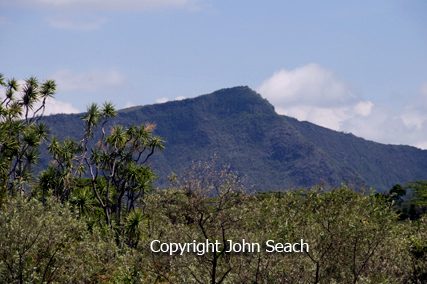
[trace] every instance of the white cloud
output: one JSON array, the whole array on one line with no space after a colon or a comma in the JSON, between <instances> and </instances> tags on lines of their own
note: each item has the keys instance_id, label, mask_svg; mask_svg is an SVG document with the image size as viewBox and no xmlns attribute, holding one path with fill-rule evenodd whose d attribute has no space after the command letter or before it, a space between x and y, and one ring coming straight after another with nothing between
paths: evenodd
<instances>
[{"instance_id":1,"label":"white cloud","mask_svg":"<svg viewBox=\"0 0 427 284\"><path fill-rule=\"evenodd\" d=\"M130 101L129 101L125 104L124 108L128 108L133 107L136 105Z\"/></svg>"},{"instance_id":2,"label":"white cloud","mask_svg":"<svg viewBox=\"0 0 427 284\"><path fill-rule=\"evenodd\" d=\"M163 97L158 99L157 98L156 103L160 103L159 104L168 102L170 100L166 97Z\"/></svg>"},{"instance_id":3,"label":"white cloud","mask_svg":"<svg viewBox=\"0 0 427 284\"><path fill-rule=\"evenodd\" d=\"M174 99L177 101L183 100L186 98L183 96L178 96L178 97Z\"/></svg>"},{"instance_id":4,"label":"white cloud","mask_svg":"<svg viewBox=\"0 0 427 284\"><path fill-rule=\"evenodd\" d=\"M261 95L269 100L275 107L277 113L286 115L311 122L334 130L348 132L367 139L383 143L412 145L427 150L427 83L423 84L417 93L409 97L408 102L399 110L393 110L387 106L386 102L382 105L375 105L371 101L363 99L353 92L349 84L340 79L332 72L316 64L310 64L290 71L284 70L277 72L270 78L264 81L257 90Z\"/></svg>"},{"instance_id":5,"label":"white cloud","mask_svg":"<svg viewBox=\"0 0 427 284\"><path fill-rule=\"evenodd\" d=\"M63 114L80 113L80 112L77 108L73 107L71 103L65 102L60 101L53 98L49 98L46 100L45 107L44 116L49 115L63 113ZM33 115L33 111L35 111L41 106L41 102L34 104L33 110L29 112L31 117ZM42 114L39 110L38 115Z\"/></svg>"},{"instance_id":6,"label":"white cloud","mask_svg":"<svg viewBox=\"0 0 427 284\"><path fill-rule=\"evenodd\" d=\"M353 93L349 84L339 78L331 71L323 68L316 64L312 63L290 71L281 70L268 79L263 82L257 91L271 102L275 107L278 113L294 117L300 120L307 120L328 128L339 130L342 122L356 115L368 115L373 105L370 101L363 101Z\"/></svg>"},{"instance_id":7,"label":"white cloud","mask_svg":"<svg viewBox=\"0 0 427 284\"><path fill-rule=\"evenodd\" d=\"M85 31L98 29L107 22L107 19L102 17L86 14L65 14L61 13L54 16L47 17L46 21L53 27L62 29L77 30Z\"/></svg>"},{"instance_id":8,"label":"white cloud","mask_svg":"<svg viewBox=\"0 0 427 284\"><path fill-rule=\"evenodd\" d=\"M357 114L361 115L366 117L367 116L371 113L372 108L374 105L372 102L368 101L361 101L355 105L354 109Z\"/></svg>"},{"instance_id":9,"label":"white cloud","mask_svg":"<svg viewBox=\"0 0 427 284\"><path fill-rule=\"evenodd\" d=\"M343 107L329 108L321 107L306 105L299 105L297 106L292 106L285 108L277 108L276 111L277 113L289 116L294 117L300 120L310 121L314 123L331 129L338 130L340 129L340 124L347 119L351 117L351 114L355 112L349 107Z\"/></svg>"},{"instance_id":10,"label":"white cloud","mask_svg":"<svg viewBox=\"0 0 427 284\"><path fill-rule=\"evenodd\" d=\"M348 120L342 127L343 131L351 132L356 135L371 140L387 144L396 144L411 145L423 149L427 149L427 124L425 119L422 128L408 127L403 121L401 113L394 113L388 108L380 105L378 108L374 108L371 115L369 117L363 118L359 117Z\"/></svg>"},{"instance_id":11,"label":"white cloud","mask_svg":"<svg viewBox=\"0 0 427 284\"><path fill-rule=\"evenodd\" d=\"M51 98L46 101L46 105L45 114L46 115L61 113L67 113L65 114L74 113L80 113L80 112L77 108L73 107L71 103L59 101L52 98Z\"/></svg>"},{"instance_id":12,"label":"white cloud","mask_svg":"<svg viewBox=\"0 0 427 284\"><path fill-rule=\"evenodd\" d=\"M277 72L270 78L264 81L258 89L258 93L265 94L272 103L287 104L307 104L319 106L331 106L342 105L356 99L347 83L341 80L332 72L316 64L312 63L290 71L284 69Z\"/></svg>"},{"instance_id":13,"label":"white cloud","mask_svg":"<svg viewBox=\"0 0 427 284\"><path fill-rule=\"evenodd\" d=\"M159 8L176 7L189 7L190 9L194 9L196 0L119 0L47 0L2 0L0 4L11 6L11 5L18 6L31 6L44 9L84 11L106 11L129 10L133 11L136 10L147 10Z\"/></svg>"},{"instance_id":14,"label":"white cloud","mask_svg":"<svg viewBox=\"0 0 427 284\"><path fill-rule=\"evenodd\" d=\"M427 141L422 141L418 143L416 143L413 145L414 146L421 149L427 150Z\"/></svg>"},{"instance_id":15,"label":"white cloud","mask_svg":"<svg viewBox=\"0 0 427 284\"><path fill-rule=\"evenodd\" d=\"M114 68L108 69L95 69L90 71L84 72L77 72L67 69L62 69L57 71L51 76L56 82L58 87L58 91L73 91L96 92L107 90L114 88L121 88L126 87L126 83L125 76L120 73Z\"/></svg>"},{"instance_id":16,"label":"white cloud","mask_svg":"<svg viewBox=\"0 0 427 284\"><path fill-rule=\"evenodd\" d=\"M349 132L361 137L371 140L384 143L395 144L415 144L407 139L409 133L413 131L406 127L400 118L389 108L383 105L374 105L369 116L359 116L353 117L343 122L339 130ZM405 141L401 139L405 139Z\"/></svg>"}]
</instances>

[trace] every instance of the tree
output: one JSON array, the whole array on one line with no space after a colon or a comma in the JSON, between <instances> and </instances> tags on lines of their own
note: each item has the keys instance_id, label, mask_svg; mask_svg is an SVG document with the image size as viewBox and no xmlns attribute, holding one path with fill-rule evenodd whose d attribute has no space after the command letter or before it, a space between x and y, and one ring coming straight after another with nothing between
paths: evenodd
<instances>
[{"instance_id":1,"label":"tree","mask_svg":"<svg viewBox=\"0 0 427 284\"><path fill-rule=\"evenodd\" d=\"M179 243L196 241L202 243L208 240L213 243L217 241L223 244L219 251L211 251L201 255L190 253L174 256L152 253L147 242L141 244L141 250L148 255L143 265L149 260L148 265L154 273L173 283L182 283L186 281L217 284L222 283L233 283L236 275L232 273L234 269L236 255L225 252L229 249L228 240L238 240L242 238L250 238L249 234L245 235L242 219L245 215L246 207L249 197L246 193L247 190L235 173L231 172L228 167L218 167L215 161L211 163L197 162L187 169L181 176L171 176L172 184L168 189L150 196L146 213L149 224L148 233L151 239L157 239L169 243L174 242Z\"/></svg>"},{"instance_id":2,"label":"tree","mask_svg":"<svg viewBox=\"0 0 427 284\"><path fill-rule=\"evenodd\" d=\"M16 79L10 79L6 80L2 74L0 74L0 85L5 88L5 95L0 104L0 182L3 189L7 189L12 195L18 191L23 195L27 185L33 181L33 169L40 157L39 147L42 141L46 139L49 131L46 125L39 121L42 117L45 110L46 100L52 97L56 90L56 83L52 80L45 80L41 85L35 76L25 80L24 84L21 87Z\"/></svg>"},{"instance_id":3,"label":"tree","mask_svg":"<svg viewBox=\"0 0 427 284\"><path fill-rule=\"evenodd\" d=\"M56 168L50 168L41 175L41 187L50 186L56 189L55 193L60 200L65 200L76 186L76 181L84 175L89 176L90 186L97 201L96 203L102 208L107 225L111 225L111 217L115 216L116 225L120 228L123 224L123 214L128 214L138 205L143 205L142 201L146 194L152 190L152 183L157 176L148 165L148 161L155 151L164 149L163 140L152 133L155 128L155 124L144 124L137 126L124 127L120 125L113 126L109 134L106 134L106 123L117 114L112 103L106 102L101 107L95 103L88 106L87 111L82 117L85 132L83 138L78 142L68 139L61 143L54 136L48 149L54 159ZM100 127L100 133L96 130Z\"/></svg>"},{"instance_id":4,"label":"tree","mask_svg":"<svg viewBox=\"0 0 427 284\"><path fill-rule=\"evenodd\" d=\"M427 180L417 180L415 181L409 182L405 187L405 189L412 189L414 194L414 198L413 198L415 205L419 206L420 207L427 207Z\"/></svg>"},{"instance_id":5,"label":"tree","mask_svg":"<svg viewBox=\"0 0 427 284\"><path fill-rule=\"evenodd\" d=\"M151 185L156 175L146 163L156 149L160 150L164 148L162 139L152 134L155 124L150 124L138 126L132 126L128 128L118 125L114 126L111 131L110 135L105 136L105 125L108 120L116 115L115 111L111 103L105 103L100 110L96 104L89 106L87 114L82 118L86 123L86 134L82 141L84 146L83 153L80 158L87 168L91 178L92 184L92 188L99 203L104 210L107 224L110 225L111 221L111 213L116 214L116 219L118 226L122 225L123 213L123 205L124 197L126 197L125 209L127 214L134 208L139 198L143 198L145 194L151 190ZM103 119L101 125L102 137L91 150L90 156L88 154L88 140L93 137L94 130L101 121Z\"/></svg>"},{"instance_id":6,"label":"tree","mask_svg":"<svg viewBox=\"0 0 427 284\"><path fill-rule=\"evenodd\" d=\"M389 201L394 203L394 206L399 214L400 214L399 218L402 220L408 219L415 220L420 219L427 211L427 180L414 180L416 181L406 182L406 186L402 186L398 184L394 185L393 187L386 196L388 197ZM408 191L408 195L404 200L403 196L404 197Z\"/></svg>"}]
</instances>

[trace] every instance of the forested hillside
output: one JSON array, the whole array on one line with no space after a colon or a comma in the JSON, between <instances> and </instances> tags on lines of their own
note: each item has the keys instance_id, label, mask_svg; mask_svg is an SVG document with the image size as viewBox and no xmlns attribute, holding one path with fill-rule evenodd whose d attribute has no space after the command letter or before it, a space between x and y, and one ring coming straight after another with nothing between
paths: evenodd
<instances>
[{"instance_id":1,"label":"forested hillside","mask_svg":"<svg viewBox=\"0 0 427 284\"><path fill-rule=\"evenodd\" d=\"M165 139L165 149L151 160L153 167L162 178L156 184L165 185L167 176L172 172L179 173L193 161L206 160L215 155L223 164L228 164L242 176L246 175L249 184L254 185L254 189L263 191L305 187L322 184L326 187L333 187L344 182L353 184L359 188L365 184L380 192L390 189L394 184L417 179L425 179L427 175L427 151L408 146L386 145L365 140L350 134L341 133L288 117L276 114L273 106L254 91L246 87L237 87L222 90L195 98L152 105L129 108L119 111L117 117L110 121L108 125L121 124L126 126L148 122L158 125L154 132ZM52 115L43 120L53 129L53 133L63 138L69 136L79 140L83 134L83 130L78 121L81 115Z\"/></svg>"}]
</instances>

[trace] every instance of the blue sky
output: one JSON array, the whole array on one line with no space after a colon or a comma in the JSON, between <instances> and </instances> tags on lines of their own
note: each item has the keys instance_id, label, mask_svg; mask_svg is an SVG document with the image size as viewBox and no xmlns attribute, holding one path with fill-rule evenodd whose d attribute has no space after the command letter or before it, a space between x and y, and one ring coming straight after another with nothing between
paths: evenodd
<instances>
[{"instance_id":1,"label":"blue sky","mask_svg":"<svg viewBox=\"0 0 427 284\"><path fill-rule=\"evenodd\" d=\"M274 105L277 112L383 143L408 144L427 150L427 2L422 0L334 1L304 1L139 0L0 0L0 71L7 78L25 79L33 75L41 79L54 78L58 84L58 91L54 100L49 103L49 112L82 112L89 103L96 102L113 101L118 108L157 103L207 94L222 88L246 85L257 91Z\"/></svg>"}]
</instances>

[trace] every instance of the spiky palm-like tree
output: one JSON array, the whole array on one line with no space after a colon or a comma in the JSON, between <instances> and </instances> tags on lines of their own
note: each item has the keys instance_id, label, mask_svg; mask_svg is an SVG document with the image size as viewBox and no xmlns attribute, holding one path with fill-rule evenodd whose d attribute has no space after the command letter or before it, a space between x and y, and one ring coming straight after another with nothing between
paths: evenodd
<instances>
[{"instance_id":1,"label":"spiky palm-like tree","mask_svg":"<svg viewBox=\"0 0 427 284\"><path fill-rule=\"evenodd\" d=\"M46 80L40 84L36 77L29 77L21 87L15 78L6 80L2 74L0 74L0 84L5 90L5 97L0 104L0 182L3 188L7 188L10 193L19 191L22 195L25 191L26 185L34 181L33 170L40 156L38 149L41 144L47 137L49 130L47 126L39 121L44 113L47 99L53 97L56 90L56 83L52 80Z\"/></svg>"},{"instance_id":2,"label":"spiky palm-like tree","mask_svg":"<svg viewBox=\"0 0 427 284\"><path fill-rule=\"evenodd\" d=\"M99 206L103 211L107 225L112 225L111 221L113 216L118 226L122 226L123 214L128 214L139 204L142 199L152 188L151 184L156 176L147 163L156 150L160 150L164 148L162 139L151 132L155 129L155 124L144 124L137 126L124 127L120 125L115 125L108 134L104 129L110 119L117 115L112 102L106 102L101 106L94 104L89 105L86 112L81 118L84 122L85 133L82 140L78 142L67 140L62 143L55 137L52 138L48 150L54 159L56 167L55 173L52 168L50 174L62 179L53 184L58 189L55 194L62 194L61 199L66 199L73 190L76 181L85 171L89 176L92 190Z\"/></svg>"},{"instance_id":3,"label":"spiky palm-like tree","mask_svg":"<svg viewBox=\"0 0 427 284\"><path fill-rule=\"evenodd\" d=\"M89 150L85 147L82 155L91 177L94 193L105 213L107 225L111 225L111 214L116 215L116 223L121 227L123 215L123 209L125 205L125 212L129 213L136 203L145 193L151 189L151 182L155 179L155 174L146 164L149 158L153 154L155 150L162 150L164 141L160 137L153 135L154 125L150 124L138 126L131 126L127 128L120 125L117 125L112 128L109 135L105 135L105 125L108 120L116 115L115 111L111 103L105 103L102 108L92 105L88 107L88 113L83 118L86 123L86 134L83 142L86 146L89 138L93 137L94 129L101 123L101 138L91 150L90 157L88 154ZM101 176L105 181L105 187L102 191L96 182ZM103 123L99 120L96 124L89 117L101 117Z\"/></svg>"}]
</instances>

